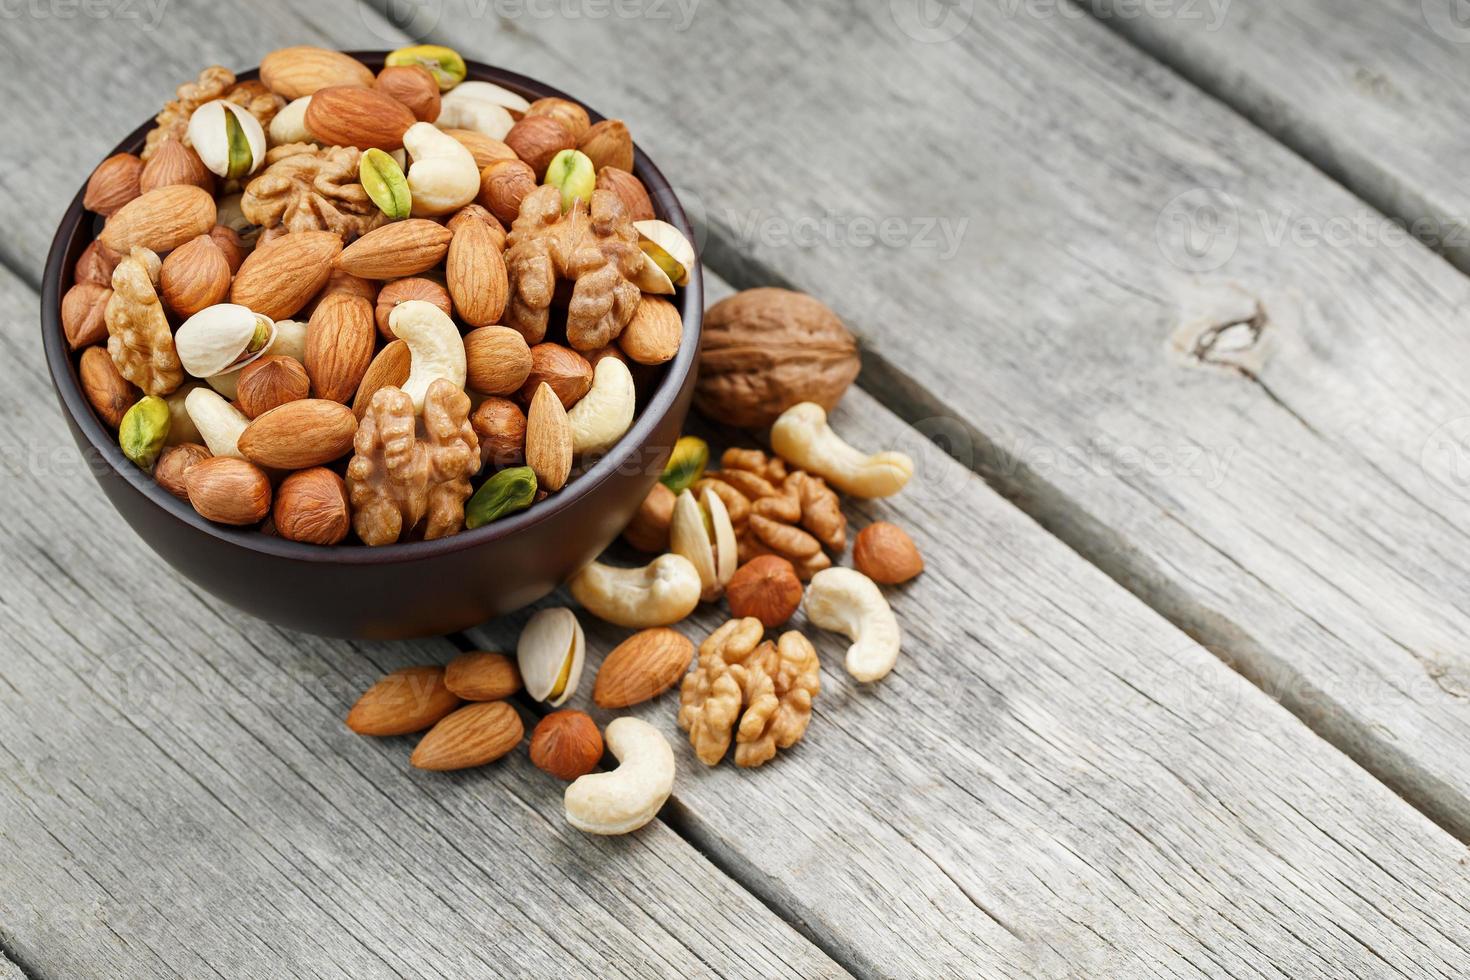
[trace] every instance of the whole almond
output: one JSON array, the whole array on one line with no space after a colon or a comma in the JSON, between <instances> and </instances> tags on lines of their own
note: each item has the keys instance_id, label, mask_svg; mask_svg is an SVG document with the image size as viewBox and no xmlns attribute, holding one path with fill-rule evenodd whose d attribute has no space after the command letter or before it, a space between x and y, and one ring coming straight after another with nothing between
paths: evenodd
<instances>
[{"instance_id":1,"label":"whole almond","mask_svg":"<svg viewBox=\"0 0 1470 980\"><path fill-rule=\"evenodd\" d=\"M308 321L304 364L315 397L345 403L353 400L372 361L376 338L372 308L366 299L347 292L330 294L320 302Z\"/></svg>"},{"instance_id":2,"label":"whole almond","mask_svg":"<svg viewBox=\"0 0 1470 980\"><path fill-rule=\"evenodd\" d=\"M378 73L375 87L409 109L418 121L434 122L441 112L441 96L437 81L429 71L420 65L386 66Z\"/></svg>"},{"instance_id":3,"label":"whole almond","mask_svg":"<svg viewBox=\"0 0 1470 980\"><path fill-rule=\"evenodd\" d=\"M497 701L506 699L520 690L522 683L516 662L500 653L480 651L466 653L451 661L446 670L445 682L447 687L459 697L469 701Z\"/></svg>"},{"instance_id":4,"label":"whole almond","mask_svg":"<svg viewBox=\"0 0 1470 980\"><path fill-rule=\"evenodd\" d=\"M504 311L509 292L507 267L489 226L481 220L461 220L455 230L447 253L446 266L447 287L459 316L469 325L478 327L496 323Z\"/></svg>"},{"instance_id":5,"label":"whole almond","mask_svg":"<svg viewBox=\"0 0 1470 980\"><path fill-rule=\"evenodd\" d=\"M630 172L617 167L605 166L598 171L595 185L596 189L611 190L618 196L631 221L652 220L656 215L646 188L640 179Z\"/></svg>"},{"instance_id":6,"label":"whole almond","mask_svg":"<svg viewBox=\"0 0 1470 980\"><path fill-rule=\"evenodd\" d=\"M587 156L599 171L605 167L612 167L631 172L634 166L634 148L631 136L625 124L620 120L612 119L596 123L578 140L577 148Z\"/></svg>"},{"instance_id":7,"label":"whole almond","mask_svg":"<svg viewBox=\"0 0 1470 980\"><path fill-rule=\"evenodd\" d=\"M364 150L374 148L391 151L403 148L403 134L418 121L408 107L382 90L350 86L324 87L313 94L305 114L306 129L317 139L326 145L353 146Z\"/></svg>"},{"instance_id":8,"label":"whole almond","mask_svg":"<svg viewBox=\"0 0 1470 980\"><path fill-rule=\"evenodd\" d=\"M757 618L768 629L777 627L788 621L800 605L803 597L803 586L793 564L785 558L774 555L762 555L754 558L739 568L727 584L725 591L732 615L736 618Z\"/></svg>"},{"instance_id":9,"label":"whole almond","mask_svg":"<svg viewBox=\"0 0 1470 980\"><path fill-rule=\"evenodd\" d=\"M421 740L410 757L410 763L417 768L434 771L451 771L483 765L505 756L519 744L524 734L524 728L519 715L506 701L466 705L453 712L436 724Z\"/></svg>"},{"instance_id":10,"label":"whole almond","mask_svg":"<svg viewBox=\"0 0 1470 980\"><path fill-rule=\"evenodd\" d=\"M254 419L286 403L307 398L310 390L309 378L302 364L293 357L281 355L268 355L252 362L241 371L237 383L236 401L241 411L250 419Z\"/></svg>"},{"instance_id":11,"label":"whole almond","mask_svg":"<svg viewBox=\"0 0 1470 980\"><path fill-rule=\"evenodd\" d=\"M656 628L642 631L631 636L607 655L597 675L593 695L596 705L605 708L624 708L650 700L674 686L684 674L691 662L694 647L691 641L676 631L668 628Z\"/></svg>"},{"instance_id":12,"label":"whole almond","mask_svg":"<svg viewBox=\"0 0 1470 980\"><path fill-rule=\"evenodd\" d=\"M443 261L453 235L446 227L428 219L407 219L382 226L357 239L335 259L335 267L354 275L377 280L398 279L427 271Z\"/></svg>"},{"instance_id":13,"label":"whole almond","mask_svg":"<svg viewBox=\"0 0 1470 980\"><path fill-rule=\"evenodd\" d=\"M481 205L473 203L463 207L451 218L446 222L446 226L452 233L457 232L460 225L467 221L475 221L483 223L490 233L496 249L503 253L505 245L506 232L504 227L497 218Z\"/></svg>"},{"instance_id":14,"label":"whole almond","mask_svg":"<svg viewBox=\"0 0 1470 980\"><path fill-rule=\"evenodd\" d=\"M576 148L577 141L559 120L551 116L526 116L515 124L505 136L504 141L533 171L538 183L543 180L551 160L561 151Z\"/></svg>"},{"instance_id":15,"label":"whole almond","mask_svg":"<svg viewBox=\"0 0 1470 980\"><path fill-rule=\"evenodd\" d=\"M513 394L522 387L531 371L533 361L530 348L518 331L507 327L485 326L466 334L464 338L467 387L482 394L497 395Z\"/></svg>"},{"instance_id":16,"label":"whole almond","mask_svg":"<svg viewBox=\"0 0 1470 980\"><path fill-rule=\"evenodd\" d=\"M141 194L141 177L143 162L139 157L131 153L118 153L105 159L94 171L88 180L82 204L88 210L109 217Z\"/></svg>"},{"instance_id":17,"label":"whole almond","mask_svg":"<svg viewBox=\"0 0 1470 980\"><path fill-rule=\"evenodd\" d=\"M498 467L517 466L523 463L528 420L519 405L509 399L491 396L484 399L471 416L471 422L479 442L482 466L493 465Z\"/></svg>"},{"instance_id":18,"label":"whole almond","mask_svg":"<svg viewBox=\"0 0 1470 980\"><path fill-rule=\"evenodd\" d=\"M328 468L316 467L290 474L278 487L272 512L273 522L278 535L289 540L326 546L338 544L347 537L351 524L348 491L342 478Z\"/></svg>"},{"instance_id":19,"label":"whole almond","mask_svg":"<svg viewBox=\"0 0 1470 980\"><path fill-rule=\"evenodd\" d=\"M532 764L559 779L572 781L593 771L604 755L604 740L592 718L584 712L572 710L559 710L541 719L533 730L529 752Z\"/></svg>"},{"instance_id":20,"label":"whole almond","mask_svg":"<svg viewBox=\"0 0 1470 980\"><path fill-rule=\"evenodd\" d=\"M526 462L537 476L538 488L555 493L565 485L570 474L573 458L573 446L571 426L565 408L551 387L542 381L533 397L527 415L527 427L525 451Z\"/></svg>"},{"instance_id":21,"label":"whole almond","mask_svg":"<svg viewBox=\"0 0 1470 980\"><path fill-rule=\"evenodd\" d=\"M477 168L481 170L498 160L507 159L514 160L518 159L513 151L502 141L472 130L456 129L447 129L446 133L454 138L470 151L475 160Z\"/></svg>"},{"instance_id":22,"label":"whole almond","mask_svg":"<svg viewBox=\"0 0 1470 980\"><path fill-rule=\"evenodd\" d=\"M64 334L72 350L105 341L108 335L104 314L112 293L111 287L79 281L69 289L63 297L61 305L61 317Z\"/></svg>"},{"instance_id":23,"label":"whole almond","mask_svg":"<svg viewBox=\"0 0 1470 980\"><path fill-rule=\"evenodd\" d=\"M167 307L181 317L187 318L204 309L223 301L230 289L232 276L228 259L210 234L202 234L174 250L163 260L160 275L160 295Z\"/></svg>"},{"instance_id":24,"label":"whole almond","mask_svg":"<svg viewBox=\"0 0 1470 980\"><path fill-rule=\"evenodd\" d=\"M210 230L209 235L226 259L227 265L232 276L238 271L248 251L243 240L239 234L231 228L218 224Z\"/></svg>"},{"instance_id":25,"label":"whole almond","mask_svg":"<svg viewBox=\"0 0 1470 980\"><path fill-rule=\"evenodd\" d=\"M375 319L379 333L387 340L396 339L389 324L389 319L394 309L401 303L413 300L421 300L432 303L448 316L452 311L452 304L447 288L433 280L419 277L410 277L389 282L383 285L376 298Z\"/></svg>"},{"instance_id":26,"label":"whole almond","mask_svg":"<svg viewBox=\"0 0 1470 980\"><path fill-rule=\"evenodd\" d=\"M254 464L234 457L212 457L191 465L185 474L185 484L189 501L200 515L214 522L238 526L256 525L269 514L271 502L271 483L265 473Z\"/></svg>"},{"instance_id":27,"label":"whole almond","mask_svg":"<svg viewBox=\"0 0 1470 980\"><path fill-rule=\"evenodd\" d=\"M523 198L536 188L538 179L532 166L518 159L496 161L481 170L481 187L477 201L508 227L516 220Z\"/></svg>"},{"instance_id":28,"label":"whole almond","mask_svg":"<svg viewBox=\"0 0 1470 980\"><path fill-rule=\"evenodd\" d=\"M363 64L341 52L305 45L278 49L267 54L260 64L260 80L274 93L290 100L313 94L327 86L346 85L371 86L374 81L373 73Z\"/></svg>"},{"instance_id":29,"label":"whole almond","mask_svg":"<svg viewBox=\"0 0 1470 980\"><path fill-rule=\"evenodd\" d=\"M274 469L297 470L321 465L339 459L352 450L358 422L351 409L337 401L317 398L291 401L264 413L249 423L238 439L238 450L249 460L263 467Z\"/></svg>"},{"instance_id":30,"label":"whole almond","mask_svg":"<svg viewBox=\"0 0 1470 980\"><path fill-rule=\"evenodd\" d=\"M156 188L135 198L112 215L99 237L105 247L119 254L128 254L133 247L144 247L162 256L199 235L208 233L216 223L216 205L211 193L192 185L180 184Z\"/></svg>"},{"instance_id":31,"label":"whole almond","mask_svg":"<svg viewBox=\"0 0 1470 980\"><path fill-rule=\"evenodd\" d=\"M118 257L105 248L99 241L94 240L87 247L79 258L74 271L74 279L76 283L87 282L110 288L112 274L118 262Z\"/></svg>"},{"instance_id":32,"label":"whole almond","mask_svg":"<svg viewBox=\"0 0 1470 980\"><path fill-rule=\"evenodd\" d=\"M924 570L924 562L915 544L905 531L890 522L875 522L862 530L856 537L853 550L854 567L873 581L882 584L898 584L911 580Z\"/></svg>"},{"instance_id":33,"label":"whole almond","mask_svg":"<svg viewBox=\"0 0 1470 980\"><path fill-rule=\"evenodd\" d=\"M383 677L360 697L348 713L346 720L347 728L360 735L395 736L416 733L430 728L457 708L461 701L444 685L444 668L432 666L418 666L397 670Z\"/></svg>"},{"instance_id":34,"label":"whole almond","mask_svg":"<svg viewBox=\"0 0 1470 980\"><path fill-rule=\"evenodd\" d=\"M184 145L182 141L171 137L158 144L143 168L140 178L140 190L145 193L158 187L182 184L194 185L212 194L215 186L214 176L205 166L195 150Z\"/></svg>"},{"instance_id":35,"label":"whole almond","mask_svg":"<svg viewBox=\"0 0 1470 980\"><path fill-rule=\"evenodd\" d=\"M411 369L411 354L406 343L400 340L394 340L383 347L373 359L359 385L353 401L353 414L360 420L366 412L373 395L383 387L401 387L408 379Z\"/></svg>"},{"instance_id":36,"label":"whole almond","mask_svg":"<svg viewBox=\"0 0 1470 980\"><path fill-rule=\"evenodd\" d=\"M126 411L142 396L140 390L121 376L106 349L99 346L90 346L82 352L78 369L79 378L82 389L92 407L108 426L114 429L118 428Z\"/></svg>"},{"instance_id":37,"label":"whole almond","mask_svg":"<svg viewBox=\"0 0 1470 980\"><path fill-rule=\"evenodd\" d=\"M179 443L165 448L155 464L153 473L155 480L161 487L174 496L186 501L189 499L186 482L186 474L193 465L212 456L207 448L197 443Z\"/></svg>"},{"instance_id":38,"label":"whole almond","mask_svg":"<svg viewBox=\"0 0 1470 980\"><path fill-rule=\"evenodd\" d=\"M342 238L335 233L324 231L305 231L285 234L255 248L245 260L236 274L231 290L231 302L244 306L261 315L277 320L289 318L302 309L326 284L331 273L332 263L342 251Z\"/></svg>"},{"instance_id":39,"label":"whole almond","mask_svg":"<svg viewBox=\"0 0 1470 980\"><path fill-rule=\"evenodd\" d=\"M562 345L546 342L530 347L531 369L520 391L521 400L529 403L542 383L548 384L557 395L564 408L572 408L590 389L593 378L592 366L582 354Z\"/></svg>"},{"instance_id":40,"label":"whole almond","mask_svg":"<svg viewBox=\"0 0 1470 980\"><path fill-rule=\"evenodd\" d=\"M633 316L618 339L619 347L635 362L647 365L662 364L672 359L680 349L684 327L682 317L674 304L659 296L644 295Z\"/></svg>"},{"instance_id":41,"label":"whole almond","mask_svg":"<svg viewBox=\"0 0 1470 980\"><path fill-rule=\"evenodd\" d=\"M381 285L378 281L354 275L339 268L334 268L329 277L327 284L317 298L318 302L330 294L345 293L360 297L372 304L376 302Z\"/></svg>"},{"instance_id":42,"label":"whole almond","mask_svg":"<svg viewBox=\"0 0 1470 980\"><path fill-rule=\"evenodd\" d=\"M585 108L577 103L558 97L546 97L532 102L524 116L549 116L559 121L574 140L580 139L591 125L590 118Z\"/></svg>"}]
</instances>

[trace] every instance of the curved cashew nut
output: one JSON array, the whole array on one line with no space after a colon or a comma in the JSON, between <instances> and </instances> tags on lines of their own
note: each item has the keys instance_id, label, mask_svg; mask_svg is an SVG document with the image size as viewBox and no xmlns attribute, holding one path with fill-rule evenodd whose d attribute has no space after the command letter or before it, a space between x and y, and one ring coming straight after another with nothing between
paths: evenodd
<instances>
[{"instance_id":1,"label":"curved cashew nut","mask_svg":"<svg viewBox=\"0 0 1470 980\"><path fill-rule=\"evenodd\" d=\"M897 660L901 637L898 624L882 592L872 580L858 571L843 567L833 567L819 572L812 577L805 599L805 607L809 621L818 628L839 632L854 641L847 653L845 665L851 675L860 682L879 681L891 671Z\"/></svg>"},{"instance_id":2,"label":"curved cashew nut","mask_svg":"<svg viewBox=\"0 0 1470 980\"><path fill-rule=\"evenodd\" d=\"M410 353L410 375L401 388L411 397L416 412L422 412L425 396L431 384L441 378L447 379L463 390L466 377L466 357L464 343L452 319L435 305L424 300L410 300L400 304L390 313L389 324L394 334L408 346Z\"/></svg>"},{"instance_id":3,"label":"curved cashew nut","mask_svg":"<svg viewBox=\"0 0 1470 980\"><path fill-rule=\"evenodd\" d=\"M430 217L452 213L475 199L480 187L479 171L470 152L455 139L429 123L420 122L413 125L404 133L403 142L413 161L406 174L412 202L412 215L418 217Z\"/></svg>"},{"instance_id":4,"label":"curved cashew nut","mask_svg":"<svg viewBox=\"0 0 1470 980\"><path fill-rule=\"evenodd\" d=\"M591 389L567 412L572 431L574 454L602 451L612 446L627 430L631 424L635 410L636 392L632 375L625 363L618 358L609 356L598 360Z\"/></svg>"},{"instance_id":5,"label":"curved cashew nut","mask_svg":"<svg viewBox=\"0 0 1470 980\"><path fill-rule=\"evenodd\" d=\"M841 492L861 498L875 498L891 496L901 490L913 474L914 466L912 458L900 452L883 452L871 455L865 454L843 441L829 426L825 410L815 403L804 402L787 409L775 422L771 431L772 447L777 454L801 469L822 477Z\"/></svg>"},{"instance_id":6,"label":"curved cashew nut","mask_svg":"<svg viewBox=\"0 0 1470 980\"><path fill-rule=\"evenodd\" d=\"M524 112L530 106L524 99L494 84L474 81L464 81L442 97L440 113L434 124L443 129L464 129L474 131L501 141L515 123L508 109Z\"/></svg>"},{"instance_id":7,"label":"curved cashew nut","mask_svg":"<svg viewBox=\"0 0 1470 980\"><path fill-rule=\"evenodd\" d=\"M274 116L269 126L268 133L271 147L298 142L316 142L305 125L305 115L312 97L307 95L291 101Z\"/></svg>"},{"instance_id":8,"label":"curved cashew nut","mask_svg":"<svg viewBox=\"0 0 1470 980\"><path fill-rule=\"evenodd\" d=\"M671 793L675 771L675 760L667 738L652 725L636 717L621 717L608 724L604 743L621 764L615 770L581 776L565 790L564 807L569 824L584 832L602 835L620 835L637 830L651 821Z\"/></svg>"},{"instance_id":9,"label":"curved cashew nut","mask_svg":"<svg viewBox=\"0 0 1470 980\"><path fill-rule=\"evenodd\" d=\"M213 456L227 456L241 459L245 458L238 448L238 440L250 421L247 417L212 389L200 386L188 392L184 402L186 411Z\"/></svg>"},{"instance_id":10,"label":"curved cashew nut","mask_svg":"<svg viewBox=\"0 0 1470 980\"><path fill-rule=\"evenodd\" d=\"M672 625L687 617L699 603L702 587L699 573L688 559L676 554L664 554L643 568L620 568L594 562L582 569L568 584L572 595L589 613L607 622L628 628L641 629Z\"/></svg>"}]
</instances>

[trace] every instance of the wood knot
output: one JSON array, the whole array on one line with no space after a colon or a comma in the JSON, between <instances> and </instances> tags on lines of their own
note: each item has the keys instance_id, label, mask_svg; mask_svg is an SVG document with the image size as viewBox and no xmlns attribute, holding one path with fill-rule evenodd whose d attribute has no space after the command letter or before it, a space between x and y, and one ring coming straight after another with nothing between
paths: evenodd
<instances>
[{"instance_id":1,"label":"wood knot","mask_svg":"<svg viewBox=\"0 0 1470 980\"><path fill-rule=\"evenodd\" d=\"M1264 364L1267 353L1267 336L1271 321L1263 303L1236 284L1228 283L1201 290L1189 298L1180 324L1169 339L1173 354L1192 366L1229 370L1254 377Z\"/></svg>"}]
</instances>

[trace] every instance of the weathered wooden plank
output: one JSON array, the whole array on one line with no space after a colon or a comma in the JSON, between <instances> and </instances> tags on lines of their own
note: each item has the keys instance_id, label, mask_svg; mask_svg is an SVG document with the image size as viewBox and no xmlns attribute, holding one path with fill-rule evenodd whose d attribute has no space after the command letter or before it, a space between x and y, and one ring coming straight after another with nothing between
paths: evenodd
<instances>
[{"instance_id":1,"label":"weathered wooden plank","mask_svg":"<svg viewBox=\"0 0 1470 980\"><path fill-rule=\"evenodd\" d=\"M1203 4L1163 6L1155 17L1142 14L1141 6L1104 0L1090 5L1105 23L1238 111L1334 177L1465 270L1470 270L1470 196L1451 161L1462 160L1470 150L1462 122L1470 112L1470 27L1457 0L1378 3L1367 0L1301 0L1287 4L1258 0L1232 0L1216 14Z\"/></svg>"},{"instance_id":2,"label":"weathered wooden plank","mask_svg":"<svg viewBox=\"0 0 1470 980\"><path fill-rule=\"evenodd\" d=\"M679 742L674 816L681 831L858 973L900 976L1030 975L1096 977L1213 975L1320 977L1451 974L1470 967L1470 933L1461 925L1470 897L1458 871L1465 850L1198 646L1083 562L862 391L845 398L835 424L862 445L903 447L921 459L917 483L893 501L849 507L854 527L889 518L912 530L929 566L915 583L889 592L906 637L896 673L872 688L854 684L841 666L845 642L814 632L825 664L816 714L805 742L761 770L703 769L675 724L677 693L636 710ZM590 646L581 689L572 702L604 722L616 715L591 705L590 692L599 658L629 634L585 618ZM473 633L486 647L512 650L523 615ZM680 628L697 642L724 617L708 607ZM705 285L716 299L727 287L709 275Z\"/></svg>"},{"instance_id":3,"label":"weathered wooden plank","mask_svg":"<svg viewBox=\"0 0 1470 980\"><path fill-rule=\"evenodd\" d=\"M25 980L24 975L19 968L2 954L0 954L0 980Z\"/></svg>"},{"instance_id":4,"label":"weathered wooden plank","mask_svg":"<svg viewBox=\"0 0 1470 980\"><path fill-rule=\"evenodd\" d=\"M1470 414L1462 378L1470 350L1458 313L1470 296L1465 280L1415 244L1390 249L1336 234L1342 223L1373 214L1360 202L1088 17L1030 15L1008 4L952 6L937 28L909 18L911 4L701 5L687 30L636 16L593 21L501 18L494 39L475 31L456 40L473 53L559 82L622 114L711 229L705 257L740 283L787 279L832 301L866 343L866 386L911 421L953 415L969 438L962 457L1083 554L1241 670L1334 743L1464 838L1470 835L1470 777L1461 761L1470 739L1464 642L1470 619L1458 598L1470 585L1463 539L1470 511L1457 469L1456 420ZM446 5L442 38L475 9L461 0ZM1217 337L1212 328L1253 318L1259 306L1265 319ZM1295 235L1292 217L1318 222L1322 235Z\"/></svg>"}]
</instances>

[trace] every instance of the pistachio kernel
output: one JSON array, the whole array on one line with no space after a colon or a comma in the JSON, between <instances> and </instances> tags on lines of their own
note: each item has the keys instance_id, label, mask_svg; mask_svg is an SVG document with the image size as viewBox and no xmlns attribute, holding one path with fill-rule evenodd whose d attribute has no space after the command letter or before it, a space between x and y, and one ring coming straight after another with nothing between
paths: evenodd
<instances>
[{"instance_id":1,"label":"pistachio kernel","mask_svg":"<svg viewBox=\"0 0 1470 980\"><path fill-rule=\"evenodd\" d=\"M384 63L389 66L405 66L418 65L428 70L435 79L441 92L447 92L464 80L467 74L466 65L461 55L449 47L438 45L423 44L401 48L390 53Z\"/></svg>"},{"instance_id":2,"label":"pistachio kernel","mask_svg":"<svg viewBox=\"0 0 1470 980\"><path fill-rule=\"evenodd\" d=\"M148 395L136 402L124 415L119 428L119 445L125 456L136 465L145 470L151 468L164 447L170 427L171 417L168 403L160 396Z\"/></svg>"},{"instance_id":3,"label":"pistachio kernel","mask_svg":"<svg viewBox=\"0 0 1470 980\"><path fill-rule=\"evenodd\" d=\"M412 195L402 168L394 157L380 149L369 149L361 155L359 167L360 182L374 204L391 220L402 220L409 217L412 207Z\"/></svg>"},{"instance_id":4,"label":"pistachio kernel","mask_svg":"<svg viewBox=\"0 0 1470 980\"><path fill-rule=\"evenodd\" d=\"M695 436L683 436L677 441L669 461L659 480L676 495L693 486L703 475L709 459L709 447L705 441Z\"/></svg>"}]
</instances>

